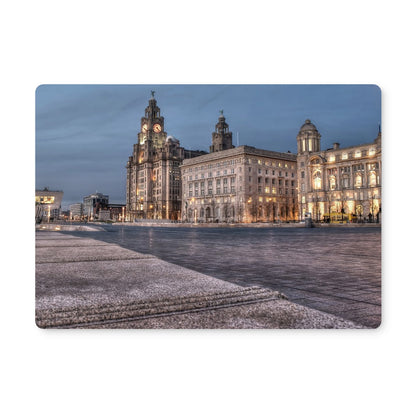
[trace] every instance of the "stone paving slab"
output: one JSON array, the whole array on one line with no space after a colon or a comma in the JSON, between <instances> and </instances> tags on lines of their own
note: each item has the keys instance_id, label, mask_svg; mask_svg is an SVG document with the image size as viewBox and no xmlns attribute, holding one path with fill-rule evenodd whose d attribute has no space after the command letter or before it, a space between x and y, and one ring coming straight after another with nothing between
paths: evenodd
<instances>
[{"instance_id":1,"label":"stone paving slab","mask_svg":"<svg viewBox=\"0 0 416 416\"><path fill-rule=\"evenodd\" d=\"M153 256L135 252L113 244L103 244L94 240L80 238L74 241L72 237L56 233L51 239L60 242L58 247L48 243L44 232L37 232L36 295L36 322L39 327L150 328L362 328L362 326L338 317L287 301L282 294L274 290L256 287L245 287L209 276L186 268L163 261Z\"/></svg>"},{"instance_id":2,"label":"stone paving slab","mask_svg":"<svg viewBox=\"0 0 416 416\"><path fill-rule=\"evenodd\" d=\"M365 327L346 320L299 305L286 300L281 299L271 301L259 302L212 310L198 311L188 313L155 317L150 317L146 319L134 319L121 322L111 322L90 325L89 328L140 329L253 329L361 329Z\"/></svg>"},{"instance_id":3,"label":"stone paving slab","mask_svg":"<svg viewBox=\"0 0 416 416\"><path fill-rule=\"evenodd\" d=\"M59 247L55 246L51 254L51 247L36 247L36 261L38 264L43 263L80 262L85 261L116 260L147 259L154 258L154 256L139 253L124 249L116 245L106 244L95 244L92 246Z\"/></svg>"},{"instance_id":4,"label":"stone paving slab","mask_svg":"<svg viewBox=\"0 0 416 416\"><path fill-rule=\"evenodd\" d=\"M36 242L36 248L51 247L79 247L100 246L104 246L109 244L101 241L87 238L83 239L76 237L75 238L61 239L49 239L43 238Z\"/></svg>"}]
</instances>

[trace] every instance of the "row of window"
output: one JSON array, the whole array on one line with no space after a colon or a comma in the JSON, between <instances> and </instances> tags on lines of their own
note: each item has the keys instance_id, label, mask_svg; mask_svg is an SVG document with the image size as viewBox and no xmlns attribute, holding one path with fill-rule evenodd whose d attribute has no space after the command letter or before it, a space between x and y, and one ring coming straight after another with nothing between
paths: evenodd
<instances>
[{"instance_id":1,"label":"row of window","mask_svg":"<svg viewBox=\"0 0 416 416\"><path fill-rule=\"evenodd\" d=\"M328 162L332 162L351 159L355 158L359 158L369 156L374 156L376 152L375 148L372 148L368 150L366 149L358 149L353 152L345 152L336 154L332 154L328 155ZM310 161L311 164L319 164L321 163L319 158L317 158Z\"/></svg>"},{"instance_id":2,"label":"row of window","mask_svg":"<svg viewBox=\"0 0 416 416\"><path fill-rule=\"evenodd\" d=\"M313 175L312 181L313 189L322 189L322 180L320 171L316 171ZM375 186L379 185L380 177L373 171L368 174L367 178L367 182L368 186ZM363 177L364 175L360 173L356 173L354 176L354 187L359 188L363 186ZM333 174L328 179L329 190L333 190L337 189L337 179ZM350 176L346 176L341 179L341 184L343 188L349 188L350 186L351 180ZM305 192L305 184L301 182L301 192Z\"/></svg>"},{"instance_id":3,"label":"row of window","mask_svg":"<svg viewBox=\"0 0 416 416\"><path fill-rule=\"evenodd\" d=\"M183 173L190 173L210 169L227 166L234 165L242 162L241 158L237 159L233 159L206 165L192 167L183 170ZM296 165L292 163L282 162L277 162L269 160L249 158L245 158L244 162L248 164L256 164L264 166L277 167L282 167L294 170L296 167Z\"/></svg>"}]
</instances>

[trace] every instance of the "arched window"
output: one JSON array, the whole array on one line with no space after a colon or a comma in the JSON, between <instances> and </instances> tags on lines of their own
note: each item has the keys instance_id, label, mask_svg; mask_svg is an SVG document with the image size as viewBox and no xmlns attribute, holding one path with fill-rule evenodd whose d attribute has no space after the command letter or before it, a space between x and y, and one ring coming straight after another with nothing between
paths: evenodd
<instances>
[{"instance_id":1,"label":"arched window","mask_svg":"<svg viewBox=\"0 0 416 416\"><path fill-rule=\"evenodd\" d=\"M355 177L355 187L361 187L362 185L362 178L361 174L357 174Z\"/></svg>"},{"instance_id":2,"label":"arched window","mask_svg":"<svg viewBox=\"0 0 416 416\"><path fill-rule=\"evenodd\" d=\"M336 188L336 180L335 176L331 175L333 176L330 176L329 180L330 190L335 190Z\"/></svg>"},{"instance_id":3,"label":"arched window","mask_svg":"<svg viewBox=\"0 0 416 416\"><path fill-rule=\"evenodd\" d=\"M321 173L320 171L316 171L313 175L313 185L314 189L321 189L322 182L321 177Z\"/></svg>"},{"instance_id":4,"label":"arched window","mask_svg":"<svg viewBox=\"0 0 416 416\"><path fill-rule=\"evenodd\" d=\"M376 173L374 172L370 172L369 177L369 185L372 186L376 186L377 184L377 180Z\"/></svg>"}]
</instances>

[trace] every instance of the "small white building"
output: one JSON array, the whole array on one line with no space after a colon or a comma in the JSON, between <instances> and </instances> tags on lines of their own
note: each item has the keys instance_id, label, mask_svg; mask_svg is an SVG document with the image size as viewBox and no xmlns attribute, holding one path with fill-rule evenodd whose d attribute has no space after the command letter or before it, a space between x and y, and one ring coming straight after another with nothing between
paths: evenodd
<instances>
[{"instance_id":1,"label":"small white building","mask_svg":"<svg viewBox=\"0 0 416 416\"><path fill-rule=\"evenodd\" d=\"M51 191L46 187L42 190L35 190L35 216L36 222L46 221L49 222L58 219L61 213L61 206L63 195L63 191Z\"/></svg>"}]
</instances>

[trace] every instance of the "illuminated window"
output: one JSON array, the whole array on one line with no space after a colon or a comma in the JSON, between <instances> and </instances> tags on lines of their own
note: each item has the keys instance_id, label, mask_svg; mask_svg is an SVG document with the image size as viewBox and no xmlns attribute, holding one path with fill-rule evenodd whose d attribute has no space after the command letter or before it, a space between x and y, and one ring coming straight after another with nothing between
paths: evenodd
<instances>
[{"instance_id":1,"label":"illuminated window","mask_svg":"<svg viewBox=\"0 0 416 416\"><path fill-rule=\"evenodd\" d=\"M328 159L329 162L334 162L335 160L335 155L330 155Z\"/></svg>"},{"instance_id":2,"label":"illuminated window","mask_svg":"<svg viewBox=\"0 0 416 416\"><path fill-rule=\"evenodd\" d=\"M313 175L313 183L314 189L321 189L322 180L321 179L321 173L320 171L316 171Z\"/></svg>"},{"instance_id":3,"label":"illuminated window","mask_svg":"<svg viewBox=\"0 0 416 416\"><path fill-rule=\"evenodd\" d=\"M361 187L362 185L362 179L361 174L357 174L355 177L355 186L357 187Z\"/></svg>"},{"instance_id":4,"label":"illuminated window","mask_svg":"<svg viewBox=\"0 0 416 416\"><path fill-rule=\"evenodd\" d=\"M354 156L354 157L359 158L357 157L361 157L361 150L356 150Z\"/></svg>"},{"instance_id":5,"label":"illuminated window","mask_svg":"<svg viewBox=\"0 0 416 416\"><path fill-rule=\"evenodd\" d=\"M336 188L336 180L335 176L331 176L329 180L330 188L330 190L335 190Z\"/></svg>"},{"instance_id":6,"label":"illuminated window","mask_svg":"<svg viewBox=\"0 0 416 416\"><path fill-rule=\"evenodd\" d=\"M369 185L372 186L376 186L377 184L377 178L375 172L370 172L369 177Z\"/></svg>"},{"instance_id":7,"label":"illuminated window","mask_svg":"<svg viewBox=\"0 0 416 416\"><path fill-rule=\"evenodd\" d=\"M265 188L265 193L270 193L270 188L271 187L267 186Z\"/></svg>"},{"instance_id":8,"label":"illuminated window","mask_svg":"<svg viewBox=\"0 0 416 416\"><path fill-rule=\"evenodd\" d=\"M55 197L53 196L37 196L35 197L35 201L36 203L47 204L53 204L55 200Z\"/></svg>"},{"instance_id":9,"label":"illuminated window","mask_svg":"<svg viewBox=\"0 0 416 416\"><path fill-rule=\"evenodd\" d=\"M370 149L369 150L369 155L371 156L375 154L375 150L376 149L372 148Z\"/></svg>"},{"instance_id":10,"label":"illuminated window","mask_svg":"<svg viewBox=\"0 0 416 416\"><path fill-rule=\"evenodd\" d=\"M343 153L342 156L342 160L348 159L348 154L347 153Z\"/></svg>"}]
</instances>

